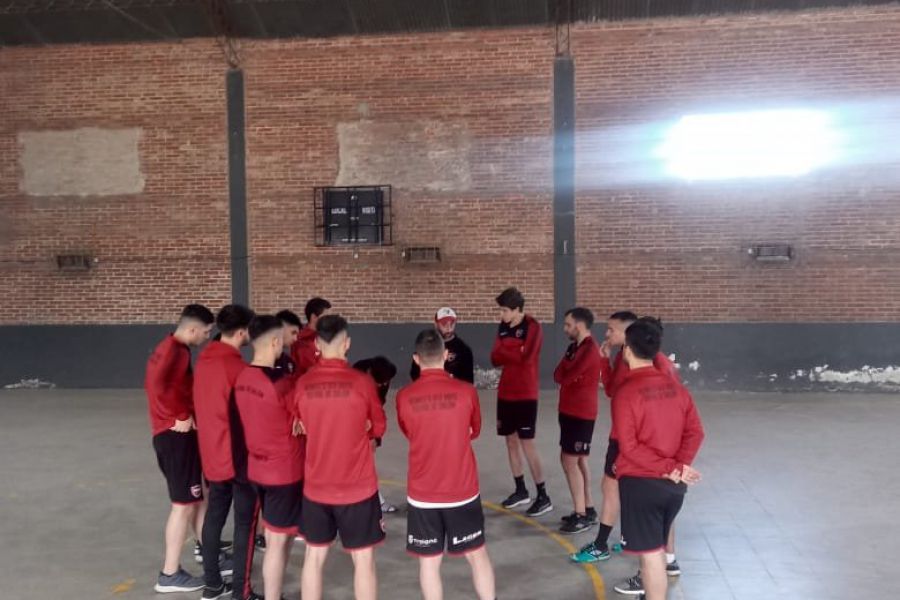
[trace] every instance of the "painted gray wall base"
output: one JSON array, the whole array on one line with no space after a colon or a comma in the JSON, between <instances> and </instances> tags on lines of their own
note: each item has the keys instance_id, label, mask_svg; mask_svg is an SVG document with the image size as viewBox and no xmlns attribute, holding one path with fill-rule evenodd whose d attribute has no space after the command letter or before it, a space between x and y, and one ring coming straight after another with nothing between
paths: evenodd
<instances>
[{"instance_id":1,"label":"painted gray wall base","mask_svg":"<svg viewBox=\"0 0 900 600\"><path fill-rule=\"evenodd\" d=\"M674 355L685 381L694 389L745 391L852 390L867 391L900 391L900 324L834 324L668 324L663 351ZM4 360L0 361L0 387L27 379L38 379L68 388L125 388L142 387L145 362L156 343L172 328L166 325L111 325L107 326L0 326L0 344L4 350ZM428 324L353 324L351 360L384 353L398 365L398 385L407 381L413 339ZM474 349L476 366L489 369L488 357L496 329L494 324L462 324L458 332ZM544 388L553 388L552 372L567 343L559 327L546 325L541 367ZM598 325L597 335L602 338L603 330Z\"/></svg>"}]
</instances>

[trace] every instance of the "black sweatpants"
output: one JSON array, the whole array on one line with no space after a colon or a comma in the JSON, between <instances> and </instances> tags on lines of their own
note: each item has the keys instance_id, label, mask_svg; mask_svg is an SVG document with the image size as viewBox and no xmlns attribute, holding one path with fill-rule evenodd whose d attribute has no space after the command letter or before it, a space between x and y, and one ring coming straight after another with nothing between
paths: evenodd
<instances>
[{"instance_id":1,"label":"black sweatpants","mask_svg":"<svg viewBox=\"0 0 900 600\"><path fill-rule=\"evenodd\" d=\"M253 487L247 482L234 480L226 482L210 482L207 512L202 531L202 545L205 585L218 588L223 582L219 569L219 547L223 530L230 507L234 504L234 546L233 555L234 569L232 581L236 599L249 597L253 557L255 546L254 542L259 512L258 499Z\"/></svg>"}]
</instances>

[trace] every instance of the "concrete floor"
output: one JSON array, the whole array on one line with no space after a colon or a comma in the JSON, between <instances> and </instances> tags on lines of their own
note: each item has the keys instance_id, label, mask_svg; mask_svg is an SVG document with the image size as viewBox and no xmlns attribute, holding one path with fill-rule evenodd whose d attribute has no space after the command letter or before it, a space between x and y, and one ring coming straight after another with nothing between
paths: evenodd
<instances>
[{"instance_id":1,"label":"concrete floor","mask_svg":"<svg viewBox=\"0 0 900 600\"><path fill-rule=\"evenodd\" d=\"M771 598L840 599L875 594L881 598L900 597L900 583L895 578L900 547L900 480L895 471L900 448L900 399L892 395L823 395L699 394L697 400L707 428L707 441L696 464L706 479L689 493L678 523L678 556L684 572L671 589L670 598L735 600ZM162 529L167 510L164 484L151 449L144 400L141 391L16 390L0 392L0 498L0 580L17 598L156 599L152 585L162 557ZM589 599L603 597L587 570L568 563L560 539L578 546L593 537L556 538L523 519L487 510L487 532L501 599ZM405 518L388 516L388 541L378 554L381 597L396 600L419 598L415 562L404 553ZM546 393L537 434L548 475L548 487L558 509L538 521L552 532L571 507L558 459L555 393ZM477 443L484 500L499 501L511 490L503 441L493 434L493 394L483 393L487 434ZM382 480L405 480L405 446L391 413L390 428L378 460ZM352 598L349 557L338 551L329 560L326 598ZM447 561L444 572L447 600L473 597L464 560ZM598 567L609 598L618 597L611 587L636 569L632 558L617 556ZM297 597L301 549L294 552L286 582L287 597ZM405 499L402 489L385 486L385 493L397 503ZM593 471L599 474L605 446L598 442ZM606 433L608 418L603 411L596 440ZM184 564L194 574L200 571L186 550ZM200 598L198 593L170 598Z\"/></svg>"}]
</instances>

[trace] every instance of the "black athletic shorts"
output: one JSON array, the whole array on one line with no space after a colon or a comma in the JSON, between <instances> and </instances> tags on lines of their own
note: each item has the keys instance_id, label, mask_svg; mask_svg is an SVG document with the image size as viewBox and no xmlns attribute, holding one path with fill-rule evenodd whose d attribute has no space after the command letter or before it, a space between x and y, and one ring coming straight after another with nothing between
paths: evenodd
<instances>
[{"instance_id":1,"label":"black athletic shorts","mask_svg":"<svg viewBox=\"0 0 900 600\"><path fill-rule=\"evenodd\" d=\"M190 504L202 501L203 497L201 465L197 433L195 429L184 433L168 430L153 436L153 446L156 454L159 467L166 479L171 502L177 504Z\"/></svg>"},{"instance_id":2,"label":"black athletic shorts","mask_svg":"<svg viewBox=\"0 0 900 600\"><path fill-rule=\"evenodd\" d=\"M307 544L311 546L326 546L331 544L339 533L344 549L349 551L365 549L380 543L386 538L379 497L377 491L373 496L363 501L347 505L331 505L319 503L303 496L302 528Z\"/></svg>"},{"instance_id":3,"label":"black athletic shorts","mask_svg":"<svg viewBox=\"0 0 900 600\"><path fill-rule=\"evenodd\" d=\"M497 404L497 434L503 436L518 434L519 439L534 439L536 431L537 407L537 400L518 400L514 401L498 399Z\"/></svg>"},{"instance_id":4,"label":"black athletic shorts","mask_svg":"<svg viewBox=\"0 0 900 600\"><path fill-rule=\"evenodd\" d=\"M604 469L604 473L608 476L614 479L616 478L615 467L615 463L619 454L619 448L618 441L611 438L609 440Z\"/></svg>"},{"instance_id":5,"label":"black athletic shorts","mask_svg":"<svg viewBox=\"0 0 900 600\"><path fill-rule=\"evenodd\" d=\"M407 522L407 551L417 556L438 556L445 552L456 555L467 554L485 545L485 522L480 496L470 502L461 506L449 508L421 508L409 504Z\"/></svg>"},{"instance_id":6,"label":"black athletic shorts","mask_svg":"<svg viewBox=\"0 0 900 600\"><path fill-rule=\"evenodd\" d=\"M624 542L624 551L634 553L648 553L665 548L671 526L683 503L687 487L684 483L677 484L667 479L630 477L626 476L619 479L619 490L621 505L621 531Z\"/></svg>"},{"instance_id":7,"label":"black athletic shorts","mask_svg":"<svg viewBox=\"0 0 900 600\"><path fill-rule=\"evenodd\" d=\"M271 485L253 484L259 499L261 520L265 528L274 532L296 536L302 534L301 523L303 481L283 485Z\"/></svg>"},{"instance_id":8,"label":"black athletic shorts","mask_svg":"<svg viewBox=\"0 0 900 600\"><path fill-rule=\"evenodd\" d=\"M561 413L559 414L560 436L560 446L563 453L574 455L582 455L586 456L590 454L590 449L594 428L595 421L576 417Z\"/></svg>"}]
</instances>

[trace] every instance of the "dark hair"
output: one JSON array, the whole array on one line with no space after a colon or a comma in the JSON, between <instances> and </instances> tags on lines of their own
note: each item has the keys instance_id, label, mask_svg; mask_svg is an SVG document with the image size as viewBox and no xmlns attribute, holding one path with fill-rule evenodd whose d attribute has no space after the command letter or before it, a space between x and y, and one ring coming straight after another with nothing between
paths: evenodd
<instances>
[{"instance_id":1,"label":"dark hair","mask_svg":"<svg viewBox=\"0 0 900 600\"><path fill-rule=\"evenodd\" d=\"M282 329L282 321L273 315L256 315L249 324L249 334L251 341L255 341L274 330Z\"/></svg>"},{"instance_id":2,"label":"dark hair","mask_svg":"<svg viewBox=\"0 0 900 600\"><path fill-rule=\"evenodd\" d=\"M316 329L317 335L326 343L331 343L339 334L348 330L348 324L347 320L339 315L327 315L323 317L317 322Z\"/></svg>"},{"instance_id":3,"label":"dark hair","mask_svg":"<svg viewBox=\"0 0 900 600\"><path fill-rule=\"evenodd\" d=\"M213 324L215 320L213 313L205 306L198 304L189 304L184 307L180 316L180 320L191 319L200 321L207 325Z\"/></svg>"},{"instance_id":4,"label":"dark hair","mask_svg":"<svg viewBox=\"0 0 900 600\"><path fill-rule=\"evenodd\" d=\"M620 311L612 314L609 318L609 320L617 320L622 322L626 322L630 323L635 321L639 318L637 316L634 312L628 311Z\"/></svg>"},{"instance_id":5,"label":"dark hair","mask_svg":"<svg viewBox=\"0 0 900 600\"><path fill-rule=\"evenodd\" d=\"M314 297L307 302L304 311L308 323L311 320L312 316L321 316L324 311L330 309L332 306L330 302L320 297Z\"/></svg>"},{"instance_id":6,"label":"dark hair","mask_svg":"<svg viewBox=\"0 0 900 600\"><path fill-rule=\"evenodd\" d=\"M659 328L661 334L664 330L663 324L661 319L657 317L647 316L643 316L636 320L642 322L646 322L654 325Z\"/></svg>"},{"instance_id":7,"label":"dark hair","mask_svg":"<svg viewBox=\"0 0 900 600\"><path fill-rule=\"evenodd\" d=\"M303 326L300 319L297 314L289 310L282 310L275 315L284 325L294 326L299 328Z\"/></svg>"},{"instance_id":8,"label":"dark hair","mask_svg":"<svg viewBox=\"0 0 900 600\"><path fill-rule=\"evenodd\" d=\"M515 287L509 287L502 292L494 299L499 306L514 310L518 309L523 310L525 303L525 299L522 293Z\"/></svg>"},{"instance_id":9,"label":"dark hair","mask_svg":"<svg viewBox=\"0 0 900 600\"><path fill-rule=\"evenodd\" d=\"M422 359L428 361L437 360L443 357L445 346L443 339L439 333L435 329L432 328L421 331L416 338L414 348L417 355Z\"/></svg>"},{"instance_id":10,"label":"dark hair","mask_svg":"<svg viewBox=\"0 0 900 600\"><path fill-rule=\"evenodd\" d=\"M631 349L635 356L640 359L647 360L651 360L656 356L660 349L661 343L662 332L656 324L646 320L637 320L628 327L625 332L626 342L626 346Z\"/></svg>"},{"instance_id":11,"label":"dark hair","mask_svg":"<svg viewBox=\"0 0 900 600\"><path fill-rule=\"evenodd\" d=\"M216 316L216 328L224 335L230 335L240 329L247 328L255 315L253 311L247 307L239 304L230 304L222 308Z\"/></svg>"},{"instance_id":12,"label":"dark hair","mask_svg":"<svg viewBox=\"0 0 900 600\"><path fill-rule=\"evenodd\" d=\"M353 364L354 369L370 374L378 385L386 385L397 375L397 367L386 357L380 355L375 357L360 360Z\"/></svg>"},{"instance_id":13,"label":"dark hair","mask_svg":"<svg viewBox=\"0 0 900 600\"><path fill-rule=\"evenodd\" d=\"M590 329L594 322L594 315L589 309L582 307L576 307L569 310L565 313L565 316L571 316L575 321L584 323L587 328Z\"/></svg>"}]
</instances>

